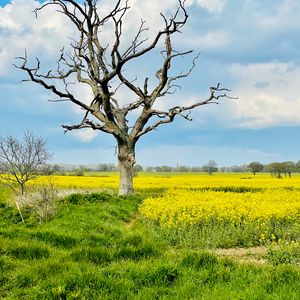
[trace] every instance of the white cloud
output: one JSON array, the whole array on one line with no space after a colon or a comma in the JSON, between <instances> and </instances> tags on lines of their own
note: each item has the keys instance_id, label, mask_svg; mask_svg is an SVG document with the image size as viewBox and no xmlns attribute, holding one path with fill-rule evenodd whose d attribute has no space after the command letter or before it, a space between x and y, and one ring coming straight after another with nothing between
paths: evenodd
<instances>
[{"instance_id":1,"label":"white cloud","mask_svg":"<svg viewBox=\"0 0 300 300\"><path fill-rule=\"evenodd\" d=\"M0 8L0 74L7 74L8 69L13 71L12 64L17 62L13 59L17 56L22 56L26 47L31 57L38 56L45 58L48 56L58 56L58 50L62 48L63 45L68 44L68 36L72 35L73 29L62 14L57 13L54 7L49 7L45 10L39 12L38 18L35 18L34 9L40 6L39 1L15 0L12 3Z\"/></svg>"},{"instance_id":2,"label":"white cloud","mask_svg":"<svg viewBox=\"0 0 300 300\"><path fill-rule=\"evenodd\" d=\"M57 60L59 56L59 50L65 45L67 49L71 41L69 37L76 37L76 30L66 16L57 12L57 6L49 6L38 12L38 17L35 18L34 10L42 5L38 1L32 0L15 0L10 4L0 7L0 75L7 75L9 70L11 73L15 71L11 64L16 63L15 57L24 55L24 49L27 49L29 58L35 63L34 58L39 57L42 61L41 66L55 68ZM145 26L150 28L144 32L142 39L149 37L145 45L149 45L152 41L155 35L165 25L160 13L165 12L167 19L172 12L175 12L178 5L177 0L169 0L160 2L149 0L142 1L132 0L130 3L130 8L124 19L122 32L121 45L121 49L125 49L135 36L140 25L141 18L147 22ZM112 46L113 29L111 24L107 23L101 33L101 42L105 45L109 44ZM113 6L111 1L105 0L100 3L99 13L105 15L105 11L109 11Z\"/></svg>"},{"instance_id":3,"label":"white cloud","mask_svg":"<svg viewBox=\"0 0 300 300\"><path fill-rule=\"evenodd\" d=\"M239 96L239 101L235 102L231 105L231 112L232 116L237 122L237 126L248 127L264 127L280 125L300 125L300 88L299 84L300 72L300 68L293 63L289 63L269 62L271 63L251 64L245 65L237 64L233 65L230 71L236 81L235 86L231 88L234 90L234 94Z\"/></svg>"},{"instance_id":4,"label":"white cloud","mask_svg":"<svg viewBox=\"0 0 300 300\"><path fill-rule=\"evenodd\" d=\"M181 43L188 46L189 47L195 48L203 50L220 49L224 48L230 45L232 45L232 35L228 32L221 30L214 30L201 34L201 35L194 33L181 39Z\"/></svg>"},{"instance_id":5,"label":"white cloud","mask_svg":"<svg viewBox=\"0 0 300 300\"><path fill-rule=\"evenodd\" d=\"M81 129L77 131L71 131L71 133L74 137L83 142L90 142L95 139L98 135L98 132L91 129Z\"/></svg>"},{"instance_id":6,"label":"white cloud","mask_svg":"<svg viewBox=\"0 0 300 300\"><path fill-rule=\"evenodd\" d=\"M35 17L34 10L42 5L38 1L32 0L14 0L10 3L0 8L0 73L5 74L7 70L12 64L15 56L20 56L24 54L24 49L27 48L30 56L49 57L56 58L59 54L59 50L62 46L70 44L69 36L74 37L75 29L66 16L57 12L57 7L53 6L48 6L44 9L38 12L38 18ZM163 21L159 13L170 10L177 7L178 3L176 0L170 0L162 2L147 0L143 1L131 1L130 6L132 6L124 20L123 37L123 42L126 44L131 41L130 36L134 36L140 24L141 18L148 22L145 24L149 27L150 31L146 32L145 36L151 36L151 32L158 32ZM111 42L112 32L104 30L100 33L106 42ZM101 2L101 12L109 10L112 6L108 0Z\"/></svg>"},{"instance_id":7,"label":"white cloud","mask_svg":"<svg viewBox=\"0 0 300 300\"><path fill-rule=\"evenodd\" d=\"M189 5L196 4L201 7L208 11L208 12L213 14L216 13L220 13L223 11L225 4L225 0L191 0L187 1L188 6Z\"/></svg>"},{"instance_id":8,"label":"white cloud","mask_svg":"<svg viewBox=\"0 0 300 300\"><path fill-rule=\"evenodd\" d=\"M278 4L274 3L271 8L267 6L263 6L263 7L259 9L255 6L255 1L253 4L256 11L257 19L258 26L262 29L268 32L274 32L276 33L289 30L295 30L297 27L299 30L300 22L299 18L300 8L300 4L298 0L282 0Z\"/></svg>"},{"instance_id":9,"label":"white cloud","mask_svg":"<svg viewBox=\"0 0 300 300\"><path fill-rule=\"evenodd\" d=\"M218 13L222 12L223 8L224 8L225 2L224 0L197 0L197 4L202 7L206 9L211 13Z\"/></svg>"}]
</instances>

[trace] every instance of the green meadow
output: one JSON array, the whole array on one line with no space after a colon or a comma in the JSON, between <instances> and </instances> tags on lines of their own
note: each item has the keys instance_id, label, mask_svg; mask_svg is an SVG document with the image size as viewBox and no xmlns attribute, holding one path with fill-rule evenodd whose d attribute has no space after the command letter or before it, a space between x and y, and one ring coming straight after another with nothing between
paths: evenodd
<instances>
[{"instance_id":1,"label":"green meadow","mask_svg":"<svg viewBox=\"0 0 300 300\"><path fill-rule=\"evenodd\" d=\"M9 192L1 189L0 210L0 299L161 299L299 299L300 286L300 249L296 246L269 248L265 252L249 256L250 252L243 257L220 255L220 249L199 249L191 243L177 243L168 238L165 233L153 224L144 221L138 213L138 209L146 195L141 193L134 196L121 197L104 193L72 194L58 199L56 215L50 220L42 223L31 213L24 212L25 224L22 224L17 210L8 204Z\"/></svg>"}]
</instances>

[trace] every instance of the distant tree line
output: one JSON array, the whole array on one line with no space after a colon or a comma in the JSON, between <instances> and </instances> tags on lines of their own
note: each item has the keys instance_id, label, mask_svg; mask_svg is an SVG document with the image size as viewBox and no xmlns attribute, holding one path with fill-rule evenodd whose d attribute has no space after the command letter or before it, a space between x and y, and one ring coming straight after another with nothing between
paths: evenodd
<instances>
[{"instance_id":1,"label":"distant tree line","mask_svg":"<svg viewBox=\"0 0 300 300\"><path fill-rule=\"evenodd\" d=\"M256 161L252 162L247 165L245 164L240 166L224 167L220 168L221 173L222 172L246 172L250 171L255 175L259 172L268 172L270 173L272 177L277 177L279 178L283 176L287 177L287 176L291 177L292 173L300 173L300 160L297 162L288 161L284 162L274 162L267 164L263 164L260 162Z\"/></svg>"},{"instance_id":2,"label":"distant tree line","mask_svg":"<svg viewBox=\"0 0 300 300\"><path fill-rule=\"evenodd\" d=\"M274 162L266 164L256 161L246 164L223 167L218 167L217 163L213 160L209 160L205 165L199 166L189 166L183 165L171 166L165 165L144 167L139 164L135 164L134 168L135 174L142 171L149 172L204 172L212 175L216 172L229 172L242 173L251 172L255 175L260 172L269 172L272 177L278 177L287 176L291 177L292 173L300 173L300 160L297 162L288 161L284 162ZM70 174L78 176L83 176L87 172L118 172L118 166L112 163L103 164L93 165L54 165L48 166L48 173L61 174L59 175Z\"/></svg>"},{"instance_id":3,"label":"distant tree line","mask_svg":"<svg viewBox=\"0 0 300 300\"><path fill-rule=\"evenodd\" d=\"M82 176L87 172L118 172L118 166L112 163L102 163L104 164L92 165L61 165L57 164L48 166L48 174L52 174L63 175L69 174L78 176ZM136 172L143 171L143 167L139 164L135 164L134 168L134 172Z\"/></svg>"},{"instance_id":4,"label":"distant tree line","mask_svg":"<svg viewBox=\"0 0 300 300\"><path fill-rule=\"evenodd\" d=\"M61 165L57 164L48 166L48 173L63 175L68 174L72 174L78 176L83 176L85 172L118 172L118 166L112 163L106 164L90 165ZM211 175L215 172L219 171L216 161L210 160L206 165L202 166L191 166L179 165L175 167L165 165L152 167L144 167L139 164L134 164L134 170L136 173L141 171L150 172L206 172Z\"/></svg>"}]
</instances>

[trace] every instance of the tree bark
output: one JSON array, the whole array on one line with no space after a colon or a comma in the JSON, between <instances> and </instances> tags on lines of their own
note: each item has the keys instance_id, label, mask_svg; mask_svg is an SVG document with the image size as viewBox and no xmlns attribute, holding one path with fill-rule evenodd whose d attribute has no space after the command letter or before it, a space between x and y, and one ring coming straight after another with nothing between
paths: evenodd
<instances>
[{"instance_id":1,"label":"tree bark","mask_svg":"<svg viewBox=\"0 0 300 300\"><path fill-rule=\"evenodd\" d=\"M21 189L21 195L23 196L25 193L25 183L20 183Z\"/></svg>"},{"instance_id":2,"label":"tree bark","mask_svg":"<svg viewBox=\"0 0 300 300\"><path fill-rule=\"evenodd\" d=\"M119 171L120 175L119 188L119 195L124 195L133 194L133 167L135 163L135 147L133 143L129 142L126 143L118 141L118 153Z\"/></svg>"}]
</instances>

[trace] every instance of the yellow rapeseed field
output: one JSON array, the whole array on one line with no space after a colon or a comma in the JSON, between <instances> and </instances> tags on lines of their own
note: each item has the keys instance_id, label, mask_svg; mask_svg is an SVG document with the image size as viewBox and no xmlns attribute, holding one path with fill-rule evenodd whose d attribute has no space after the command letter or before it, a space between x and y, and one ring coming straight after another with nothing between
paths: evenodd
<instances>
[{"instance_id":1,"label":"yellow rapeseed field","mask_svg":"<svg viewBox=\"0 0 300 300\"><path fill-rule=\"evenodd\" d=\"M260 174L254 175L241 173L219 173L209 177L207 174L191 173L141 173L140 175L134 178L134 185L136 189L181 189L192 189L220 187L236 187L257 188L282 188L291 187L295 188L300 187L300 177L298 174L288 178L283 177L282 179L273 178L268 174ZM91 176L52 176L51 181L57 186L63 188L97 189L104 189L109 188L114 189L118 189L118 182L119 178L117 173L106 173L102 172ZM49 179L42 177L33 182L36 184L41 184Z\"/></svg>"},{"instance_id":2,"label":"yellow rapeseed field","mask_svg":"<svg viewBox=\"0 0 300 300\"><path fill-rule=\"evenodd\" d=\"M161 226L176 227L188 225L200 224L208 220L214 220L218 222L229 222L238 225L238 224L250 222L262 225L269 220L279 221L290 220L297 220L300 216L300 190L292 191L281 189L268 189L264 191L239 193L233 192L224 192L205 190L179 190L169 191L161 197L155 198L149 198L145 200L139 211L147 218L158 222Z\"/></svg>"},{"instance_id":3,"label":"yellow rapeseed field","mask_svg":"<svg viewBox=\"0 0 300 300\"><path fill-rule=\"evenodd\" d=\"M164 227L174 227L181 228L192 225L200 225L206 222L230 223L234 225L251 223L262 228L266 223L275 222L287 222L292 220L299 223L300 211L300 176L295 174L291 177L273 178L268 174L259 174L255 175L247 174L215 174L211 176L204 174L182 173L143 173L134 179L134 184L137 191L148 189L161 189L159 197L150 197L144 200L140 208L140 213L145 219L153 221ZM105 190L118 190L118 173L102 173L97 176L53 176L52 180L55 186L62 188ZM47 178L40 178L34 184L42 184Z\"/></svg>"}]
</instances>

